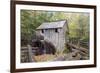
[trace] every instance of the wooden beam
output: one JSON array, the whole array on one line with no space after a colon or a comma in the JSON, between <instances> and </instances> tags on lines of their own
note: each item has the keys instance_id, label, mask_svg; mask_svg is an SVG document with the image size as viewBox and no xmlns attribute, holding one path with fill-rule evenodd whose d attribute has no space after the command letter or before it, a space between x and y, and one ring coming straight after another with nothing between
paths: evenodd
<instances>
[{"instance_id":1,"label":"wooden beam","mask_svg":"<svg viewBox=\"0 0 100 73\"><path fill-rule=\"evenodd\" d=\"M71 43L67 43L67 45L78 50L80 50L84 52L85 53L89 53L88 50L88 49L82 47L78 47L78 46Z\"/></svg>"}]
</instances>

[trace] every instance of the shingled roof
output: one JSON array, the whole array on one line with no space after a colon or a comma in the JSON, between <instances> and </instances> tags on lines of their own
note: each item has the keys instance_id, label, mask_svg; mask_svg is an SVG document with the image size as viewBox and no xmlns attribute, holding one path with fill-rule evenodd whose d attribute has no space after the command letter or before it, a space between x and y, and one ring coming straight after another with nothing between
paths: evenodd
<instances>
[{"instance_id":1,"label":"shingled roof","mask_svg":"<svg viewBox=\"0 0 100 73\"><path fill-rule=\"evenodd\" d=\"M61 20L61 21L49 22L42 23L37 29L47 29L58 28L62 28L66 22L66 20Z\"/></svg>"}]
</instances>

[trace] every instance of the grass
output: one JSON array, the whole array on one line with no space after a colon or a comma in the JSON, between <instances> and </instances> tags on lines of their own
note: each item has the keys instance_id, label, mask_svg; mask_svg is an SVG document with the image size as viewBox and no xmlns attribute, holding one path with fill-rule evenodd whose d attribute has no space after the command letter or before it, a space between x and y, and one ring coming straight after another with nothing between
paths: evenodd
<instances>
[{"instance_id":1,"label":"grass","mask_svg":"<svg viewBox=\"0 0 100 73\"><path fill-rule=\"evenodd\" d=\"M36 62L40 62L51 61L55 58L56 58L56 55L46 54L42 54L44 55L34 56L32 57L34 58Z\"/></svg>"}]
</instances>

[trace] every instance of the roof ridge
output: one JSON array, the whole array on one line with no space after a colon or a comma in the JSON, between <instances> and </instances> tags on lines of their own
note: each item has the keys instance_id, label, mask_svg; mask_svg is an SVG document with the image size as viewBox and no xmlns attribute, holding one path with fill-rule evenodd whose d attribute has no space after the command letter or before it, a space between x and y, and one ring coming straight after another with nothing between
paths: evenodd
<instances>
[{"instance_id":1,"label":"roof ridge","mask_svg":"<svg viewBox=\"0 0 100 73\"><path fill-rule=\"evenodd\" d=\"M39 27L36 28L39 29L46 29L55 28L59 28L63 27L63 26L66 22L68 20L62 20L58 21L50 22L46 22L42 23Z\"/></svg>"},{"instance_id":2,"label":"roof ridge","mask_svg":"<svg viewBox=\"0 0 100 73\"><path fill-rule=\"evenodd\" d=\"M63 21L68 21L64 19L60 20L50 21L44 23L56 22Z\"/></svg>"}]
</instances>

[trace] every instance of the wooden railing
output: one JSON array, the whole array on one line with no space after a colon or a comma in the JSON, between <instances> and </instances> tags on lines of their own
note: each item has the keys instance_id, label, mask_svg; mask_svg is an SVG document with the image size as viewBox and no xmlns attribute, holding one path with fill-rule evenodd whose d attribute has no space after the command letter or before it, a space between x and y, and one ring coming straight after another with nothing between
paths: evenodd
<instances>
[{"instance_id":1,"label":"wooden railing","mask_svg":"<svg viewBox=\"0 0 100 73\"><path fill-rule=\"evenodd\" d=\"M27 45L27 47L21 47L21 62L35 62L34 57L33 58L34 55L34 51L35 53L36 49L35 47L31 47L30 45Z\"/></svg>"},{"instance_id":2,"label":"wooden railing","mask_svg":"<svg viewBox=\"0 0 100 73\"><path fill-rule=\"evenodd\" d=\"M84 59L88 57L89 57L89 49L81 47L82 46L75 45L71 43L67 43L67 45L66 43L67 47L70 47L68 48L72 51L70 52L78 51L79 54L82 55L83 60Z\"/></svg>"}]
</instances>

